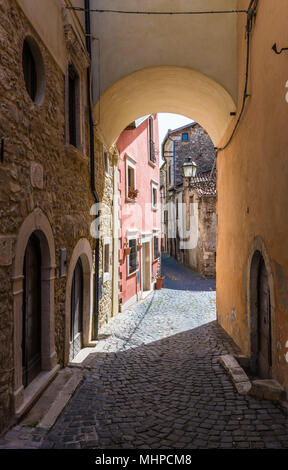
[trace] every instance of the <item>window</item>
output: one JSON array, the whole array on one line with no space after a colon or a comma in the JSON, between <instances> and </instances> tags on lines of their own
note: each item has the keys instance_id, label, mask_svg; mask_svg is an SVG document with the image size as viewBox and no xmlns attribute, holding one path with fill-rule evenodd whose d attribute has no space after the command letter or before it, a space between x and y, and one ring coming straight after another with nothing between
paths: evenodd
<instances>
[{"instance_id":1,"label":"window","mask_svg":"<svg viewBox=\"0 0 288 470\"><path fill-rule=\"evenodd\" d=\"M133 168L129 167L128 168L128 188L135 189L135 170Z\"/></svg>"},{"instance_id":2,"label":"window","mask_svg":"<svg viewBox=\"0 0 288 470\"><path fill-rule=\"evenodd\" d=\"M148 149L149 159L154 165L156 162L155 144L154 139L154 121L153 117L150 117L148 120Z\"/></svg>"},{"instance_id":3,"label":"window","mask_svg":"<svg viewBox=\"0 0 288 470\"><path fill-rule=\"evenodd\" d=\"M188 133L182 133L182 141L188 141Z\"/></svg>"},{"instance_id":4,"label":"window","mask_svg":"<svg viewBox=\"0 0 288 470\"><path fill-rule=\"evenodd\" d=\"M130 275L136 272L138 268L137 251L137 240L135 239L130 239L128 243L128 247L131 249L128 260L128 275Z\"/></svg>"},{"instance_id":5,"label":"window","mask_svg":"<svg viewBox=\"0 0 288 470\"><path fill-rule=\"evenodd\" d=\"M153 260L155 261L160 258L159 245L159 238L158 236L154 236L153 239Z\"/></svg>"},{"instance_id":6,"label":"window","mask_svg":"<svg viewBox=\"0 0 288 470\"><path fill-rule=\"evenodd\" d=\"M164 213L164 223L167 224L168 222L168 210L165 210Z\"/></svg>"},{"instance_id":7,"label":"window","mask_svg":"<svg viewBox=\"0 0 288 470\"><path fill-rule=\"evenodd\" d=\"M73 65L70 63L68 72L69 86L69 143L77 148L77 146L79 139L79 130L78 128L79 124L79 112L80 114L79 105L79 77Z\"/></svg>"},{"instance_id":8,"label":"window","mask_svg":"<svg viewBox=\"0 0 288 470\"><path fill-rule=\"evenodd\" d=\"M136 162L130 157L126 156L126 197L128 201L132 201L136 199L138 194L138 190L136 188Z\"/></svg>"},{"instance_id":9,"label":"window","mask_svg":"<svg viewBox=\"0 0 288 470\"><path fill-rule=\"evenodd\" d=\"M35 61L30 47L27 41L25 39L23 47L23 57L22 55L23 62L23 66L24 78L27 91L33 101L35 101L37 86L37 77Z\"/></svg>"},{"instance_id":10,"label":"window","mask_svg":"<svg viewBox=\"0 0 288 470\"><path fill-rule=\"evenodd\" d=\"M172 183L172 166L171 162L169 162L168 171L168 185L171 185Z\"/></svg>"},{"instance_id":11,"label":"window","mask_svg":"<svg viewBox=\"0 0 288 470\"><path fill-rule=\"evenodd\" d=\"M31 37L27 37L24 41L23 45L22 56L22 62L23 72L26 89L29 95L33 102L40 105L44 98L45 79L43 59L39 48L35 40Z\"/></svg>"},{"instance_id":12,"label":"window","mask_svg":"<svg viewBox=\"0 0 288 470\"><path fill-rule=\"evenodd\" d=\"M105 282L111 279L111 242L109 238L103 240L103 282Z\"/></svg>"},{"instance_id":13,"label":"window","mask_svg":"<svg viewBox=\"0 0 288 470\"><path fill-rule=\"evenodd\" d=\"M152 182L152 210L157 210L158 196L158 184L156 182Z\"/></svg>"}]
</instances>

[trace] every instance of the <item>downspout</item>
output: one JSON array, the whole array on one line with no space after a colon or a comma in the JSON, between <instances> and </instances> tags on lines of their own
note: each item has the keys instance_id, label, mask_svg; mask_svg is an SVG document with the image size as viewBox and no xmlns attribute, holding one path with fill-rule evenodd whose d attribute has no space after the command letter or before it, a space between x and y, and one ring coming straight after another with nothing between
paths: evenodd
<instances>
[{"instance_id":1,"label":"downspout","mask_svg":"<svg viewBox=\"0 0 288 470\"><path fill-rule=\"evenodd\" d=\"M85 0L85 20L86 42L86 46L90 59L90 65L87 70L87 95L89 115L89 127L90 149L90 186L92 194L96 204L99 204L99 199L95 185L95 157L94 134L94 127L92 103L91 90L92 69L91 65L92 61L91 42L91 29L90 6L90 0ZM100 249L99 236L96 237L95 258L94 290L93 313L93 326L94 324L93 333L93 339L97 341L98 337L99 311L99 255ZM96 219L100 216L96 213Z\"/></svg>"}]
</instances>

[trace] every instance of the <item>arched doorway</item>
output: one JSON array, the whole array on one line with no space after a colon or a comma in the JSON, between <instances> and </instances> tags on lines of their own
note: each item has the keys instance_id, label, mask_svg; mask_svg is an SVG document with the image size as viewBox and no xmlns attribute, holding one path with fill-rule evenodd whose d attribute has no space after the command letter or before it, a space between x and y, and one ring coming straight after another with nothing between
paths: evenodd
<instances>
[{"instance_id":1,"label":"arched doorway","mask_svg":"<svg viewBox=\"0 0 288 470\"><path fill-rule=\"evenodd\" d=\"M73 276L71 294L71 306L70 329L70 346L69 361L73 360L75 356L79 353L82 348L83 342L83 276L83 269L81 259L79 258L76 265Z\"/></svg>"},{"instance_id":2,"label":"arched doorway","mask_svg":"<svg viewBox=\"0 0 288 470\"><path fill-rule=\"evenodd\" d=\"M262 379L272 378L272 333L271 310L271 299L268 274L265 261L260 251L256 251L253 256L251 265L250 286L251 332L251 363L253 372Z\"/></svg>"},{"instance_id":3,"label":"arched doorway","mask_svg":"<svg viewBox=\"0 0 288 470\"><path fill-rule=\"evenodd\" d=\"M59 369L55 347L54 296L54 288L56 261L55 256L55 248L53 234L49 221L42 211L38 207L26 218L20 227L16 243L12 282L13 288L14 334L14 385L13 389L14 403L14 408L17 416L21 416L30 407L38 393L51 381Z\"/></svg>"},{"instance_id":4,"label":"arched doorway","mask_svg":"<svg viewBox=\"0 0 288 470\"><path fill-rule=\"evenodd\" d=\"M41 254L40 241L36 234L32 234L29 239L25 252L23 272L23 317L22 340L22 360L23 386L26 388L41 371Z\"/></svg>"},{"instance_id":5,"label":"arched doorway","mask_svg":"<svg viewBox=\"0 0 288 470\"><path fill-rule=\"evenodd\" d=\"M66 365L74 359L81 349L94 345L92 341L93 320L92 311L93 300L92 296L93 258L91 247L88 239L80 239L77 243L73 251L68 267L66 288L65 311L65 351L64 364Z\"/></svg>"}]
</instances>

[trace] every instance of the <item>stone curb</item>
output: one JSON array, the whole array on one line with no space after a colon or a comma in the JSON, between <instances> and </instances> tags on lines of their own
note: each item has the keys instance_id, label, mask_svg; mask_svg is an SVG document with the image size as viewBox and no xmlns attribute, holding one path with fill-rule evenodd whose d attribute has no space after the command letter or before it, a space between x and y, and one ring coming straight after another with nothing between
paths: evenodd
<instances>
[{"instance_id":1,"label":"stone curb","mask_svg":"<svg viewBox=\"0 0 288 470\"><path fill-rule=\"evenodd\" d=\"M48 430L53 426L61 412L66 406L72 397L78 387L83 381L83 376L81 372L75 372L55 398L55 400L43 418L36 427Z\"/></svg>"},{"instance_id":2,"label":"stone curb","mask_svg":"<svg viewBox=\"0 0 288 470\"><path fill-rule=\"evenodd\" d=\"M244 395L249 393L252 387L250 380L245 372L242 368L237 361L234 356L230 355L226 355L221 357L220 355L219 362L226 371L231 378L234 385L239 394Z\"/></svg>"}]
</instances>

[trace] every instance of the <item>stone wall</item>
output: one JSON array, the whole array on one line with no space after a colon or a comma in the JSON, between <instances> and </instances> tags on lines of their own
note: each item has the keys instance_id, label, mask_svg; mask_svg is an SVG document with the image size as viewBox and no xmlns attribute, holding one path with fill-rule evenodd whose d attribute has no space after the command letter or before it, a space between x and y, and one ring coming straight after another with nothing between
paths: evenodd
<instances>
[{"instance_id":1,"label":"stone wall","mask_svg":"<svg viewBox=\"0 0 288 470\"><path fill-rule=\"evenodd\" d=\"M62 365L64 360L65 302L66 277L59 278L59 248L67 248L67 263L79 238L86 238L90 241L91 247L95 248L95 240L91 237L89 228L92 221L90 208L94 201L90 192L88 127L85 125L83 152L65 146L65 104L64 99L65 77L38 36L14 1L0 0L0 136L5 138L4 162L0 164L0 356L0 431L7 427L12 417L13 357L13 301L11 285L14 253L18 230L25 219L35 208L40 208L48 219L52 227L56 250L55 309L55 338L58 361ZM44 102L39 106L33 103L26 90L22 68L22 44L26 34L32 35L39 47L43 58L46 82ZM85 85L83 80L82 94L84 99L84 123L88 122ZM101 175L103 171L103 164L97 161L96 171Z\"/></svg>"},{"instance_id":2,"label":"stone wall","mask_svg":"<svg viewBox=\"0 0 288 470\"><path fill-rule=\"evenodd\" d=\"M207 277L216 277L216 197L204 197L199 200L198 212L199 228L198 255L199 263L199 272Z\"/></svg>"},{"instance_id":3,"label":"stone wall","mask_svg":"<svg viewBox=\"0 0 288 470\"><path fill-rule=\"evenodd\" d=\"M108 160L108 172L103 174L103 184L99 188L99 192L101 195L101 220L100 227L101 235L100 248L99 267L100 265L99 279L101 279L101 298L99 304L99 326L101 327L111 317L112 311L112 269L113 243L112 220L113 222L112 214L113 206L112 208L113 196L113 156L107 152ZM110 264L109 262L110 276L105 282L103 269L104 247L104 239L109 240L110 242ZM98 155L98 159L101 160L101 151ZM101 170L100 160L98 163L100 172Z\"/></svg>"},{"instance_id":4,"label":"stone wall","mask_svg":"<svg viewBox=\"0 0 288 470\"><path fill-rule=\"evenodd\" d=\"M175 143L175 158L174 162L175 166L175 186L183 183L183 164L188 157L191 157L194 162L198 165L197 172L203 172L208 171L212 168L215 152L213 143L205 130L199 124L194 124L180 131L169 134ZM182 133L188 133L188 140L187 142L180 140L182 137Z\"/></svg>"}]
</instances>

